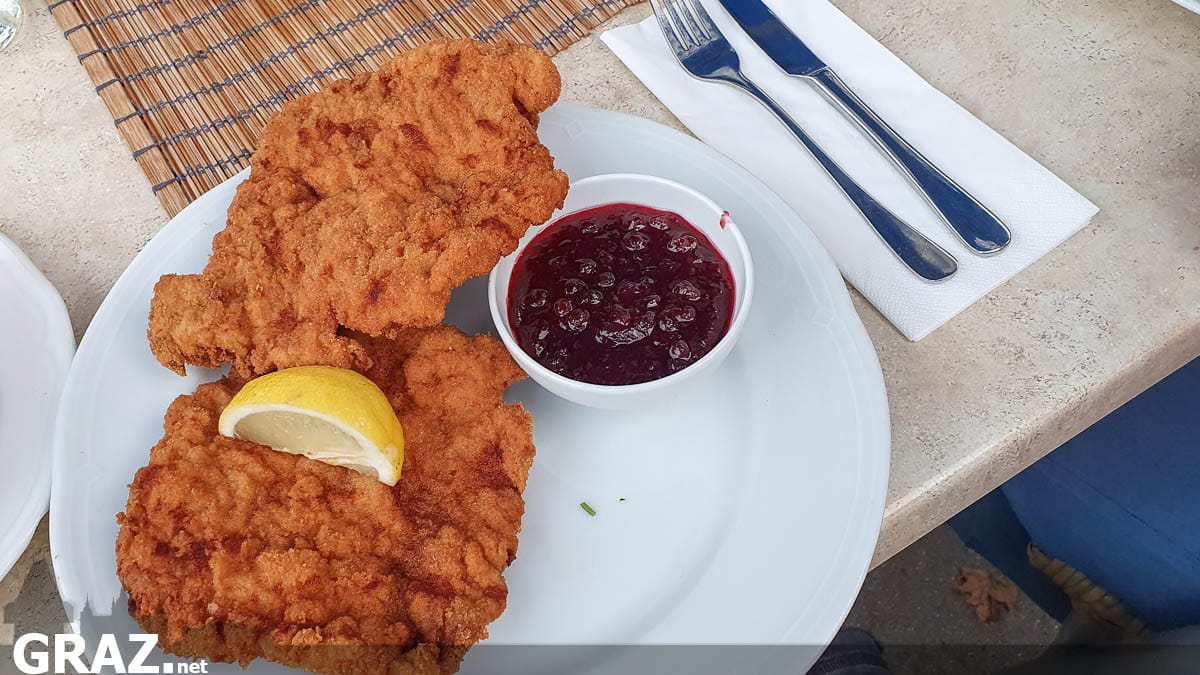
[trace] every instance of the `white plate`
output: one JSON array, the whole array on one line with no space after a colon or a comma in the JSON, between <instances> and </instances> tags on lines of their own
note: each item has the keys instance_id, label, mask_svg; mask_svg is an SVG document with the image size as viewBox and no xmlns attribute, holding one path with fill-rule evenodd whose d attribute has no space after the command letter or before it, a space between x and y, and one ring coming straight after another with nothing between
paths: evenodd
<instances>
[{"instance_id":1,"label":"white plate","mask_svg":"<svg viewBox=\"0 0 1200 675\"><path fill-rule=\"evenodd\" d=\"M75 347L74 335L64 303L58 292L14 243L0 234L0 306L4 314L0 322L0 578L4 577L26 548L49 503L51 479L51 452L56 409Z\"/></svg>"},{"instance_id":2,"label":"white plate","mask_svg":"<svg viewBox=\"0 0 1200 675\"><path fill-rule=\"evenodd\" d=\"M785 643L824 645L851 607L870 561L882 516L889 463L889 422L882 377L873 349L831 260L796 215L756 179L700 142L660 125L630 116L560 104L542 116L541 137L571 178L618 171L660 175L693 187L732 211L750 246L761 281L753 310L736 350L707 383L666 409L644 412L602 412L566 403L528 382L515 386L510 397L524 401L534 415L537 457L530 475L518 557L506 575L510 590L507 612L491 626L492 644ZM124 508L129 482L161 435L162 413L173 398L216 376L213 371L193 370L182 379L155 363L145 337L151 288L161 273L200 271L241 175L215 188L174 218L131 264L102 305L82 342L64 394L56 445L51 537L59 589L72 619L88 604L91 612L113 617L83 621L83 633L132 630L114 568L115 514ZM485 297L486 279L475 279L456 292L446 317L469 332L492 330ZM463 668L468 671L490 671L492 650L472 650ZM574 652L556 652L554 670L581 670ZM578 505L585 500L598 512L591 518ZM255 671L283 670L257 661Z\"/></svg>"},{"instance_id":3,"label":"white plate","mask_svg":"<svg viewBox=\"0 0 1200 675\"><path fill-rule=\"evenodd\" d=\"M1193 12L1200 14L1200 0L1174 0L1175 3Z\"/></svg>"}]
</instances>

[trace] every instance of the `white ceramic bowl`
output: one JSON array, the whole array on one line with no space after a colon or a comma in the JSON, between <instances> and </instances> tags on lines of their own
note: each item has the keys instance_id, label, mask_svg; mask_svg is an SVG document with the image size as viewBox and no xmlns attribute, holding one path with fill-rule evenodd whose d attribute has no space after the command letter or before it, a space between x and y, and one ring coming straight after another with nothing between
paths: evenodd
<instances>
[{"instance_id":1,"label":"white ceramic bowl","mask_svg":"<svg viewBox=\"0 0 1200 675\"><path fill-rule=\"evenodd\" d=\"M641 408L668 400L683 385L694 386L699 378L719 366L733 348L741 332L750 309L754 286L753 266L748 248L737 226L720 207L704 196L688 187L666 179L640 174L607 174L586 178L572 183L563 207L555 213L547 224L531 228L520 241L515 252L500 260L489 276L489 304L492 317L503 342L518 364L539 384L558 396L582 405L611 409ZM727 332L709 352L690 366L657 380L631 385L601 385L582 382L565 377L539 364L517 344L508 316L508 296L511 276L517 259L533 238L566 215L611 203L630 203L673 212L681 216L704 234L728 263L734 282L733 316Z\"/></svg>"}]
</instances>

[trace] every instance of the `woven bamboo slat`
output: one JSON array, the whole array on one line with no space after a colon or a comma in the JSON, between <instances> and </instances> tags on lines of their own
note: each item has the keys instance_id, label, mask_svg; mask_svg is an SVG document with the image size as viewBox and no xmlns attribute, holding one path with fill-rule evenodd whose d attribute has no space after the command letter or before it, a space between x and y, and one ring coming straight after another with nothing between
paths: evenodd
<instances>
[{"instance_id":1,"label":"woven bamboo slat","mask_svg":"<svg viewBox=\"0 0 1200 675\"><path fill-rule=\"evenodd\" d=\"M369 70L399 53L440 36L529 43L553 55L586 35L592 28L638 0L50 0L49 8L88 73L159 200L172 215L209 189L245 167L265 122L285 101L319 89L333 81Z\"/></svg>"}]
</instances>

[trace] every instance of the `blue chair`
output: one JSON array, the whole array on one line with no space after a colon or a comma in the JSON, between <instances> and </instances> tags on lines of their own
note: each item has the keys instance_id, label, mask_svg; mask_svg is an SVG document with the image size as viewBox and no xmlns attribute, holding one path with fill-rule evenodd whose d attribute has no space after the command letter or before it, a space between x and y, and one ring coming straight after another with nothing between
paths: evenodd
<instances>
[{"instance_id":1,"label":"blue chair","mask_svg":"<svg viewBox=\"0 0 1200 675\"><path fill-rule=\"evenodd\" d=\"M1016 582L1045 611L1061 621L1070 609L1062 593L1028 565L1024 548L1030 540L1048 554L1071 565L1118 598L1153 630L1161 631L1200 624L1200 359L1193 361L1068 442L953 519L950 524L968 546L974 548Z\"/></svg>"}]
</instances>

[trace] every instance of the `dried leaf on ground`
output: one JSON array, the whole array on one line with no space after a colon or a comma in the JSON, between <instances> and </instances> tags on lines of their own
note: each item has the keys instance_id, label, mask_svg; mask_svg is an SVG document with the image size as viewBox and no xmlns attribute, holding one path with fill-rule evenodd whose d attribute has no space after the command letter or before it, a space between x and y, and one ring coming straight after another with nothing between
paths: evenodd
<instances>
[{"instance_id":1,"label":"dried leaf on ground","mask_svg":"<svg viewBox=\"0 0 1200 675\"><path fill-rule=\"evenodd\" d=\"M961 568L956 584L956 589L963 594L966 602L972 609L977 620L984 623L999 621L1014 607L1019 593L1015 583L1002 576L993 579L985 571L975 568Z\"/></svg>"}]
</instances>

